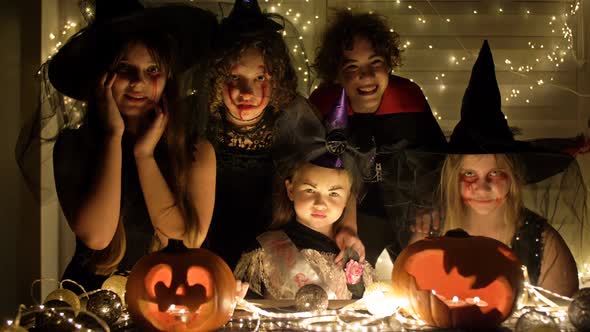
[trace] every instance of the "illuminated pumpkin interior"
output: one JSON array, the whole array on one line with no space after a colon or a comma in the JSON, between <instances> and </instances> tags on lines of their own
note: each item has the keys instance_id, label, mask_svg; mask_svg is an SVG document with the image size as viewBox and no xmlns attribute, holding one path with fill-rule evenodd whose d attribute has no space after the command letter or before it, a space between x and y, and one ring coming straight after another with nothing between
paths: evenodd
<instances>
[{"instance_id":1,"label":"illuminated pumpkin interior","mask_svg":"<svg viewBox=\"0 0 590 332\"><path fill-rule=\"evenodd\" d=\"M212 279L210 272L204 268L200 266L192 266L188 268L187 275L187 280L186 284L189 286L200 285L204 287L206 292L206 297L211 298L213 294L213 290Z\"/></svg>"},{"instance_id":2,"label":"illuminated pumpkin interior","mask_svg":"<svg viewBox=\"0 0 590 332\"><path fill-rule=\"evenodd\" d=\"M156 298L156 292L155 288L157 283L162 281L167 288L171 287L173 273L172 269L169 265L165 264L160 264L153 266L144 278L145 288L150 298Z\"/></svg>"},{"instance_id":3,"label":"illuminated pumpkin interior","mask_svg":"<svg viewBox=\"0 0 590 332\"><path fill-rule=\"evenodd\" d=\"M496 276L491 280L479 285L474 287L477 280L476 274L483 275L487 269L485 265L495 264L494 262L486 261L482 261L475 255L461 258L471 258L462 260L459 264L466 265L472 265L482 270L478 273L469 275L462 275L458 266L450 266L450 269L445 268L445 252L441 249L429 249L416 253L408 258L405 264L405 271L415 278L417 287L422 290L430 291L434 290L436 294L444 296L447 300L451 300L455 296L464 301L468 298L478 297L489 304L484 307L479 307L484 315L495 308L504 314L509 314L512 308L511 304L514 300L513 293L513 288L504 276ZM498 248L501 253L503 253L502 248Z\"/></svg>"}]
</instances>

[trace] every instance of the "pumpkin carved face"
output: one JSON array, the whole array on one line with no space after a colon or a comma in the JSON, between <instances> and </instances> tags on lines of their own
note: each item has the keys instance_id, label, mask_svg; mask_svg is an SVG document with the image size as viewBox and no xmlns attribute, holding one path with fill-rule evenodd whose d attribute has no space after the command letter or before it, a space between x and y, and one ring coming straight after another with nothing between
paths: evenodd
<instances>
[{"instance_id":1,"label":"pumpkin carved face","mask_svg":"<svg viewBox=\"0 0 590 332\"><path fill-rule=\"evenodd\" d=\"M510 248L495 239L478 236L471 237L461 230L460 235L449 235L437 238L428 238L410 245L399 255L394 264L392 279L395 296L407 299L411 311L430 325L443 328L470 327L493 327L498 325L511 314L523 286L523 276L520 263Z\"/></svg>"},{"instance_id":2,"label":"pumpkin carved face","mask_svg":"<svg viewBox=\"0 0 590 332\"><path fill-rule=\"evenodd\" d=\"M128 278L126 296L129 312L134 322L145 329L164 331L211 331L223 326L230 318L235 305L235 280L231 271L225 262L219 257L204 249L188 249L179 240L169 240L169 245L161 251L146 256L139 260L133 268Z\"/></svg>"}]
</instances>

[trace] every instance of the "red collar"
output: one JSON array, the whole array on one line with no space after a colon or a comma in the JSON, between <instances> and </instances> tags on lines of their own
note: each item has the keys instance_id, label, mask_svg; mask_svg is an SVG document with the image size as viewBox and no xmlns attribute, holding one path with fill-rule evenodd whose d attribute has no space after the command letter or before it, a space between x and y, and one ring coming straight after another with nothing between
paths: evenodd
<instances>
[{"instance_id":1,"label":"red collar","mask_svg":"<svg viewBox=\"0 0 590 332\"><path fill-rule=\"evenodd\" d=\"M389 78L389 83L384 93L378 110L372 114L379 115L401 113L423 112L426 108L426 100L419 86L407 79L393 75L392 74ZM324 115L329 112L340 95L342 89L338 84L333 86L321 87L315 90L310 97L310 100L318 109ZM349 102L347 102L348 114L353 116L354 112Z\"/></svg>"}]
</instances>

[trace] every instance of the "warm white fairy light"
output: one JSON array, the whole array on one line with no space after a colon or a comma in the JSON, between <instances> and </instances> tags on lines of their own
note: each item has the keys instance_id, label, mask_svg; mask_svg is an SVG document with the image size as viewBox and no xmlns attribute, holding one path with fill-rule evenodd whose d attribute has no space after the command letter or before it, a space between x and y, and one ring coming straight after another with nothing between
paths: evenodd
<instances>
[{"instance_id":1,"label":"warm white fairy light","mask_svg":"<svg viewBox=\"0 0 590 332\"><path fill-rule=\"evenodd\" d=\"M566 44L563 49L571 50L573 45L572 30L567 23L566 19L575 15L580 8L580 4L578 0L575 4L571 4L569 12L564 14L550 16L549 25L552 30L562 24L561 31L562 37ZM511 71L525 77L536 69L532 64L520 64L515 66L511 66L512 60L506 59L510 62L505 64L509 67ZM422 26L426 23L425 15L416 4L408 4L403 7L416 12L416 22ZM566 61L566 53L552 56L552 60L547 59L546 61L551 61L556 69ZM473 56L470 52L468 56L452 57L450 62L454 65L460 65L466 61L473 60ZM450 24L454 22L450 17L444 17L440 15L432 3L428 3L443 23ZM547 49L546 45L538 45L529 40L529 47L534 50L539 49ZM408 40L401 45L402 49L409 49L412 40ZM307 32L312 28L312 24L308 23L302 28L303 32ZM473 15L479 15L481 11L475 7L472 11ZM532 96L527 95L525 101L529 105L532 101ZM527 15L531 15L532 10L526 7L523 12ZM497 7L497 14L503 14L505 10L501 7ZM541 64L542 60L535 56L534 61L535 64ZM439 92L443 94L445 90L444 85L439 85ZM560 45L554 45L549 53L551 56L551 51L558 49ZM400 0L396 0L394 7L399 9ZM434 49L434 45L428 44L426 48L430 50ZM521 97L517 94L507 98L508 99ZM348 10L352 11L352 7L347 7ZM531 88L528 94L532 93ZM304 62L308 63L307 58ZM280 4L281 0L277 0ZM393 27L390 31L394 31Z\"/></svg>"}]
</instances>

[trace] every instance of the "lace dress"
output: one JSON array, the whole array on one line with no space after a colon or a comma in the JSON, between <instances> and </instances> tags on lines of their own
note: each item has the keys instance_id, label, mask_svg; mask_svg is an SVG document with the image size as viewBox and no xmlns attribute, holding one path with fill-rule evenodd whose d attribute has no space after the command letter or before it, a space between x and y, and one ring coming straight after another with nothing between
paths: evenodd
<instances>
[{"instance_id":1,"label":"lace dress","mask_svg":"<svg viewBox=\"0 0 590 332\"><path fill-rule=\"evenodd\" d=\"M340 250L332 239L297 222L293 221L286 225L282 229L316 273L336 299L351 299L353 296L349 287L344 269L334 263L334 259ZM293 298L293 291L284 288L286 274L278 271L268 253L263 249L259 247L242 255L234 273L236 279L248 281L250 290L259 295L271 297L275 299L288 299ZM374 282L374 270L366 260L363 264L362 279L365 288Z\"/></svg>"},{"instance_id":2,"label":"lace dress","mask_svg":"<svg viewBox=\"0 0 590 332\"><path fill-rule=\"evenodd\" d=\"M222 115L220 119L213 119L209 127L209 138L215 147L217 162L216 189L215 206L210 228L204 246L222 257L233 270L241 254L256 237L267 229L272 214L271 200L273 181L275 170L271 153L273 137L273 129L277 114L270 109L266 109L262 119L254 126L243 129L232 126Z\"/></svg>"}]
</instances>

